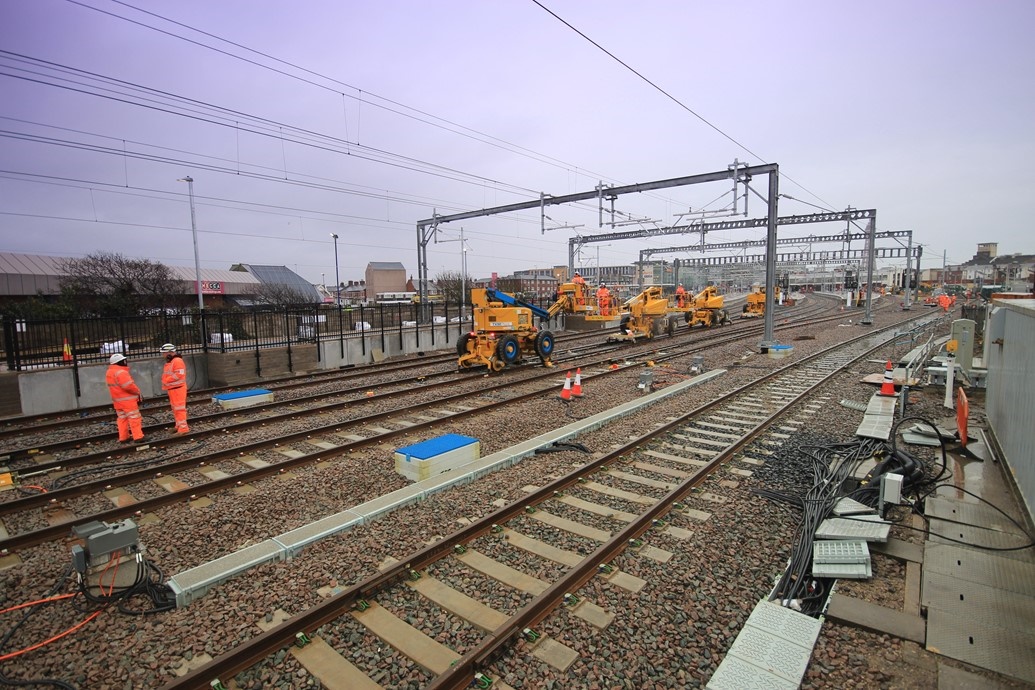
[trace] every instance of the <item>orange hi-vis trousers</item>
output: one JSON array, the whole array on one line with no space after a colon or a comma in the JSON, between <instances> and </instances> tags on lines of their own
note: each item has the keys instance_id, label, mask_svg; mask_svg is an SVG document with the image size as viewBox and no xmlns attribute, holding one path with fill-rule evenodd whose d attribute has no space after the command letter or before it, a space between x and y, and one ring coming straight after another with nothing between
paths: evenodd
<instances>
[{"instance_id":1,"label":"orange hi-vis trousers","mask_svg":"<svg viewBox=\"0 0 1035 690\"><path fill-rule=\"evenodd\" d=\"M120 442L129 440L132 433L132 440L139 440L143 438L142 417L139 411L137 400L134 397L133 400L112 402L117 416L117 425Z\"/></svg>"},{"instance_id":2,"label":"orange hi-vis trousers","mask_svg":"<svg viewBox=\"0 0 1035 690\"><path fill-rule=\"evenodd\" d=\"M189 433L189 428L187 422L187 408L186 404L187 394L187 386L181 386L167 390L171 406L177 433Z\"/></svg>"}]
</instances>

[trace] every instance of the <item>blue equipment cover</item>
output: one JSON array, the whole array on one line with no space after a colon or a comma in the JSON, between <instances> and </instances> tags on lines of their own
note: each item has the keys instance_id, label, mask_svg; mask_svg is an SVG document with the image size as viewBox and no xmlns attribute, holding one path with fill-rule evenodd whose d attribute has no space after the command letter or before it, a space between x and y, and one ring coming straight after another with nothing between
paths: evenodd
<instances>
[{"instance_id":1,"label":"blue equipment cover","mask_svg":"<svg viewBox=\"0 0 1035 690\"><path fill-rule=\"evenodd\" d=\"M414 460L425 460L455 449L479 442L476 438L455 434L447 434L415 444L397 449L396 453L405 455L407 462Z\"/></svg>"}]
</instances>

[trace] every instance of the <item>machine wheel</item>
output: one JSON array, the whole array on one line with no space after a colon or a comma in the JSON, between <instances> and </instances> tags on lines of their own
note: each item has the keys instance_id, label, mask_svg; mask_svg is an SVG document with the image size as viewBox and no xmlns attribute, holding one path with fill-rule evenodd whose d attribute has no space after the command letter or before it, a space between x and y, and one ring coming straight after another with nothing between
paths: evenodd
<instances>
[{"instance_id":1,"label":"machine wheel","mask_svg":"<svg viewBox=\"0 0 1035 690\"><path fill-rule=\"evenodd\" d=\"M674 336L676 329L676 318L667 318L667 333L670 337Z\"/></svg>"},{"instance_id":2,"label":"machine wheel","mask_svg":"<svg viewBox=\"0 0 1035 690\"><path fill-rule=\"evenodd\" d=\"M496 352L497 357L505 366L513 363L519 358L521 351L519 343L515 336L509 335L501 339L497 345Z\"/></svg>"},{"instance_id":3,"label":"machine wheel","mask_svg":"<svg viewBox=\"0 0 1035 690\"><path fill-rule=\"evenodd\" d=\"M536 336L534 343L535 351L543 361L544 363L548 361L554 349L554 338L551 332L543 330L539 332Z\"/></svg>"},{"instance_id":4,"label":"machine wheel","mask_svg":"<svg viewBox=\"0 0 1035 690\"><path fill-rule=\"evenodd\" d=\"M466 333L461 335L456 344L457 352L458 356L462 356L468 353L468 345L471 338L471 333Z\"/></svg>"},{"instance_id":5,"label":"machine wheel","mask_svg":"<svg viewBox=\"0 0 1035 690\"><path fill-rule=\"evenodd\" d=\"M718 321L718 325L723 325L730 324L731 320L727 311L723 309L717 312Z\"/></svg>"},{"instance_id":6,"label":"machine wheel","mask_svg":"<svg viewBox=\"0 0 1035 690\"><path fill-rule=\"evenodd\" d=\"M625 315L621 318L619 327L620 331L623 335L628 335L630 331L629 327L629 323L631 319L630 315Z\"/></svg>"},{"instance_id":7,"label":"machine wheel","mask_svg":"<svg viewBox=\"0 0 1035 690\"><path fill-rule=\"evenodd\" d=\"M503 370L506 366L506 362L505 362L495 357L491 359L491 369L495 372L499 372Z\"/></svg>"},{"instance_id":8,"label":"machine wheel","mask_svg":"<svg viewBox=\"0 0 1035 690\"><path fill-rule=\"evenodd\" d=\"M690 323L692 318L690 309L689 311L684 312L684 318L686 323L688 324Z\"/></svg>"}]
</instances>

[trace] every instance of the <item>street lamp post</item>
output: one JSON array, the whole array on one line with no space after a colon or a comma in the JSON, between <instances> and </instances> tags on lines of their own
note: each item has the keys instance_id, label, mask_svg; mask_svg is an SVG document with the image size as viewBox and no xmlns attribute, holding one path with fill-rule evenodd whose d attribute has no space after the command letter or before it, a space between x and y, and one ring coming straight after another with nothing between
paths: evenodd
<instances>
[{"instance_id":1,"label":"street lamp post","mask_svg":"<svg viewBox=\"0 0 1035 690\"><path fill-rule=\"evenodd\" d=\"M193 178L189 176L176 180L188 183L193 241L196 275L196 286L199 310L203 312L204 308L198 243L193 188Z\"/></svg>"},{"instance_id":2,"label":"street lamp post","mask_svg":"<svg viewBox=\"0 0 1035 690\"><path fill-rule=\"evenodd\" d=\"M330 235L333 239L334 243L335 265L336 289L336 306L340 307L340 283L338 259L337 241L339 237L336 233L330 233Z\"/></svg>"}]
</instances>

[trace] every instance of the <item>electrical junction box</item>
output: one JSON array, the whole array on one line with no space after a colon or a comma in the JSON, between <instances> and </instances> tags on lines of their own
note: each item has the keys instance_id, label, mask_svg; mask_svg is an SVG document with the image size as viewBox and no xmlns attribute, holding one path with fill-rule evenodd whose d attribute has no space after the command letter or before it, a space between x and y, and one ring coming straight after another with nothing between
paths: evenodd
<instances>
[{"instance_id":1,"label":"electrical junction box","mask_svg":"<svg viewBox=\"0 0 1035 690\"><path fill-rule=\"evenodd\" d=\"M72 527L73 536L83 541L83 544L73 548L73 562L77 567L92 568L105 565L114 559L133 554L139 551L138 527L132 520L128 519L112 524L95 521Z\"/></svg>"},{"instance_id":2,"label":"electrical junction box","mask_svg":"<svg viewBox=\"0 0 1035 690\"><path fill-rule=\"evenodd\" d=\"M395 453L395 471L411 481L419 481L480 459L480 441L476 438L453 434L447 434L419 443L397 449Z\"/></svg>"},{"instance_id":3,"label":"electrical junction box","mask_svg":"<svg viewBox=\"0 0 1035 690\"><path fill-rule=\"evenodd\" d=\"M893 473L888 473L881 476L881 481L879 495L879 511L881 515L885 514L886 507L899 504L901 501L903 482L904 479L902 475Z\"/></svg>"}]
</instances>

